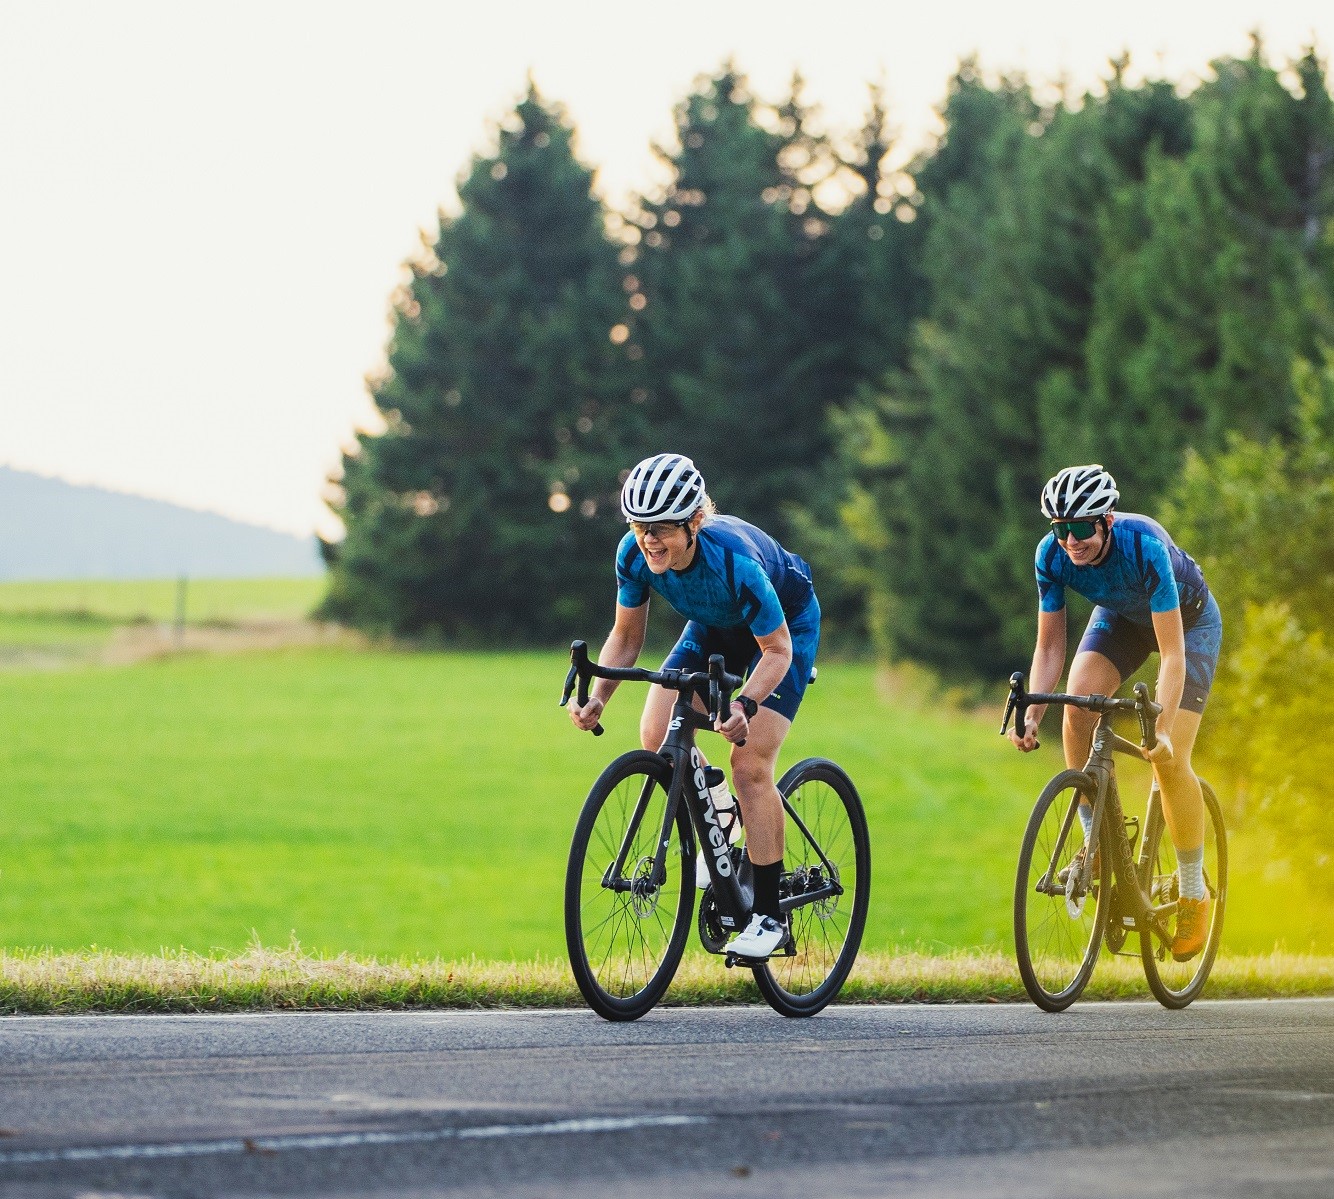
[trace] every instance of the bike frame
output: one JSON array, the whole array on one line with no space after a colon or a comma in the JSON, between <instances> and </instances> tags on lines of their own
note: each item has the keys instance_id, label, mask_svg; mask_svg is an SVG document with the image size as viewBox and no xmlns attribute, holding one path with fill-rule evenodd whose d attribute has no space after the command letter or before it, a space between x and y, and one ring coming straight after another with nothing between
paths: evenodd
<instances>
[{"instance_id":1,"label":"bike frame","mask_svg":"<svg viewBox=\"0 0 1334 1199\"><path fill-rule=\"evenodd\" d=\"M693 835L702 847L722 927L740 930L750 918L754 898L753 883L738 877L728 839L720 825L705 774L705 764L695 743L696 730L712 728L720 713L729 709L731 692L744 681L725 672L721 655L711 656L708 672L602 667L588 660L586 643L576 641L571 648L572 663L562 703L566 703L577 679L580 705L587 702L587 681L593 677L655 683L678 691L665 738L657 753L668 762L672 774L649 884L658 887L666 883L666 861L672 826L684 801ZM779 796L785 811L816 851L826 872L825 885L779 901L784 912L844 893L825 852L784 796ZM633 891L634 881L623 874L626 860L647 810L652 788L646 785L637 803L616 856L603 878L602 886L619 891ZM693 706L696 695L707 705L704 712ZM683 848L693 858L694 843Z\"/></svg>"},{"instance_id":2,"label":"bike frame","mask_svg":"<svg viewBox=\"0 0 1334 1199\"><path fill-rule=\"evenodd\" d=\"M1126 820L1115 775L1113 753L1125 753L1139 758L1139 748L1110 729L1111 713L1103 713L1096 728L1089 759L1084 769L1096 782L1093 824L1080 885L1086 887L1091 883L1091 871L1104 831L1111 829L1112 844L1108 853L1118 885L1116 894L1118 910L1110 911L1110 918L1122 920L1122 927L1138 927L1142 934L1148 929L1170 944L1172 935L1169 921L1177 906L1175 900L1157 906L1142 884L1148 878L1150 842L1155 839L1148 834L1160 816L1161 796L1156 785L1151 787L1137 861L1125 830ZM1077 796L1072 802L1048 875L1052 871L1079 801ZM1128 903L1129 914L1121 907Z\"/></svg>"},{"instance_id":3,"label":"bike frame","mask_svg":"<svg viewBox=\"0 0 1334 1199\"><path fill-rule=\"evenodd\" d=\"M1072 797L1047 869L1036 888L1047 895L1069 894L1076 888L1085 895L1091 886L1093 865L1104 829L1111 828L1113 844L1107 854L1118 882L1117 905L1129 902L1129 916L1122 910L1109 913L1125 925L1127 918L1144 936L1150 931L1161 940L1171 943L1170 916L1176 911L1176 901L1156 905L1142 883L1148 879L1150 834L1160 816L1161 798L1157 785L1151 787L1138 861L1134 859L1115 775L1114 753L1122 753L1141 759L1141 747L1113 732L1110 721L1116 711L1134 711L1138 716L1146 749L1156 743L1149 717L1162 709L1148 699L1147 684L1135 684L1135 698L1120 700L1102 695L1024 694L1020 674L1011 678L1011 696L1005 719L1016 712L1016 729L1024 728L1024 712L1030 704L1068 704L1100 713L1084 772L1095 784L1092 828L1081 872L1063 887L1055 882L1062 851L1077 814L1079 795Z\"/></svg>"}]
</instances>

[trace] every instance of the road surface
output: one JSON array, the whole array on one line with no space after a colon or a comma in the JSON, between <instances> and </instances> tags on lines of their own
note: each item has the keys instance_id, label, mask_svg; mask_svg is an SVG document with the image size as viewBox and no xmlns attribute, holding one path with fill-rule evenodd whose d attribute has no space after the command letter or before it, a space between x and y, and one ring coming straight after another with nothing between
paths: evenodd
<instances>
[{"instance_id":1,"label":"road surface","mask_svg":"<svg viewBox=\"0 0 1334 1199\"><path fill-rule=\"evenodd\" d=\"M1055 1017L1021 1005L841 1007L806 1021L783 1020L765 1008L661 1009L633 1025L610 1025L583 1011L487 1013L303 1013L205 1017L0 1018L0 1197L99 1199L133 1196L607 1196L1056 1196L1334 1196L1334 1000L1199 1003L1176 1014L1152 1004L1083 1004Z\"/></svg>"}]
</instances>

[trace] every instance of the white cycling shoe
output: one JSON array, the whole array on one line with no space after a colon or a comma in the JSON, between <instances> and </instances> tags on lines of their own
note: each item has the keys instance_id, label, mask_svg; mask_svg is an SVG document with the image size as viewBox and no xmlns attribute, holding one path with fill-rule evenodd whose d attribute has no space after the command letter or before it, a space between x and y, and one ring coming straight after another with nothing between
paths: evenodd
<instances>
[{"instance_id":1,"label":"white cycling shoe","mask_svg":"<svg viewBox=\"0 0 1334 1199\"><path fill-rule=\"evenodd\" d=\"M754 913L746 928L729 942L726 947L727 951L748 958L766 958L784 946L790 937L786 920Z\"/></svg>"}]
</instances>

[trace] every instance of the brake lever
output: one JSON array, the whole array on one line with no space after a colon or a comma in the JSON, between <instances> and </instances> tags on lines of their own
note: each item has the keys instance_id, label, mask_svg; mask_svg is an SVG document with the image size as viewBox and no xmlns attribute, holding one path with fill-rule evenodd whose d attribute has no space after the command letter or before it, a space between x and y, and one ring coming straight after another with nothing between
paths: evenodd
<instances>
[{"instance_id":1,"label":"brake lever","mask_svg":"<svg viewBox=\"0 0 1334 1199\"><path fill-rule=\"evenodd\" d=\"M726 703L730 716L730 704L731 696L730 689L725 690L722 685L722 679L725 674L725 663L722 655L715 654L709 658L709 697L710 719L713 724L721 723L723 706ZM733 743L740 748L746 744L746 738Z\"/></svg>"},{"instance_id":2,"label":"brake lever","mask_svg":"<svg viewBox=\"0 0 1334 1199\"><path fill-rule=\"evenodd\" d=\"M587 704L590 672L587 644L579 639L571 644L571 665L567 674L559 706L566 706L577 682L577 700L581 708ZM606 731L599 722L590 731L596 736L601 736Z\"/></svg>"},{"instance_id":3,"label":"brake lever","mask_svg":"<svg viewBox=\"0 0 1334 1199\"><path fill-rule=\"evenodd\" d=\"M1157 745L1156 725L1151 721L1151 709L1159 707L1148 699L1148 685L1143 682L1137 682L1132 689L1137 702L1136 711L1140 726L1142 746L1147 751L1152 751Z\"/></svg>"}]
</instances>

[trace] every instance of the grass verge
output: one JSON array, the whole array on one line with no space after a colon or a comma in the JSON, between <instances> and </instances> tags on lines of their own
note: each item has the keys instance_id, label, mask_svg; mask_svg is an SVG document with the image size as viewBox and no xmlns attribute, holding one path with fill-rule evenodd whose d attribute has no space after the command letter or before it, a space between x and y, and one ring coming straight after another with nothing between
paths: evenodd
<instances>
[{"instance_id":1,"label":"grass verge","mask_svg":"<svg viewBox=\"0 0 1334 1199\"><path fill-rule=\"evenodd\" d=\"M526 962L412 960L388 961L344 955L320 958L295 948L279 951L254 946L237 957L223 958L178 951L137 957L93 950L76 953L33 951L0 954L0 1012L5 1014L178 1013L291 1010L444 1009L508 1009L583 1006L565 961L555 958ZM1012 959L1000 954L960 952L938 955L863 953L839 1001L862 1004L915 1003L1020 1002L1026 999ZM1334 995L1334 957L1278 953L1262 956L1229 956L1218 959L1205 994L1207 998L1275 998ZM748 973L728 970L704 955L690 955L684 961L664 1002L668 1005L701 1006L760 1002L760 997ZM1084 996L1088 1000L1145 999L1148 994L1138 960L1119 958L1101 961Z\"/></svg>"}]
</instances>

